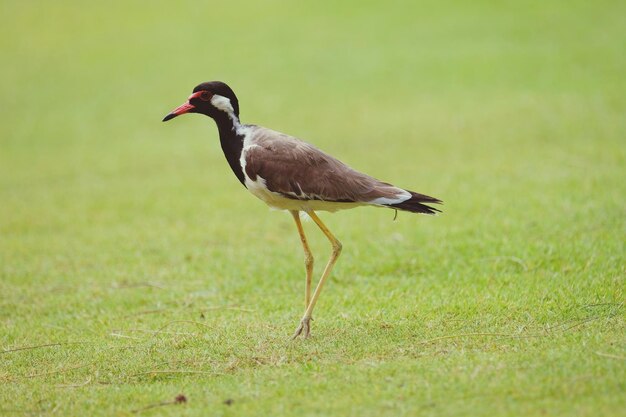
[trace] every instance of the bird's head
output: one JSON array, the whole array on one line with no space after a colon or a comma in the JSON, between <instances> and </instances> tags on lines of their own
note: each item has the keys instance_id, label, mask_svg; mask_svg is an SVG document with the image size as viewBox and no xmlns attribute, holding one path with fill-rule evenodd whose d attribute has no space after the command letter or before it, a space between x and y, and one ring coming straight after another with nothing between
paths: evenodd
<instances>
[{"instance_id":1,"label":"bird's head","mask_svg":"<svg viewBox=\"0 0 626 417\"><path fill-rule=\"evenodd\" d=\"M239 107L237 98L232 89L225 83L218 81L212 81L200 84L194 88L193 92L185 103L171 111L163 120L164 122L186 113L201 113L213 118L221 116L226 116L239 119Z\"/></svg>"}]
</instances>

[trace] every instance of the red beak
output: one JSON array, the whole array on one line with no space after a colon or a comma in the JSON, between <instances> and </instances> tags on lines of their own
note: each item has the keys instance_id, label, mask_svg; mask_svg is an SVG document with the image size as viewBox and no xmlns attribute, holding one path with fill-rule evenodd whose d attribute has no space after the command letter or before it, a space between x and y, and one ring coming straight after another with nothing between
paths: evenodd
<instances>
[{"instance_id":1,"label":"red beak","mask_svg":"<svg viewBox=\"0 0 626 417\"><path fill-rule=\"evenodd\" d=\"M190 103L191 99L199 97L202 95L203 91L198 91L190 95L187 102L176 108L164 117L163 122L170 120L182 114L189 112L196 107Z\"/></svg>"},{"instance_id":2,"label":"red beak","mask_svg":"<svg viewBox=\"0 0 626 417\"><path fill-rule=\"evenodd\" d=\"M191 110L195 108L188 100L187 102L176 108L164 117L163 122L170 120L182 114L188 113Z\"/></svg>"}]
</instances>

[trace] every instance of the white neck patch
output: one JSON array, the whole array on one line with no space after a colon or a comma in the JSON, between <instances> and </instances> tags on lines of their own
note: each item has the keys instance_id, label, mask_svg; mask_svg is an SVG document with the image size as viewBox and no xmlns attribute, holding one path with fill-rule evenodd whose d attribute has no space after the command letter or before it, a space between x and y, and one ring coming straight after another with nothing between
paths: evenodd
<instances>
[{"instance_id":1,"label":"white neck patch","mask_svg":"<svg viewBox=\"0 0 626 417\"><path fill-rule=\"evenodd\" d=\"M229 98L219 95L213 95L210 101L213 106L220 110L225 112L229 114L229 116L234 116L234 109Z\"/></svg>"},{"instance_id":2,"label":"white neck patch","mask_svg":"<svg viewBox=\"0 0 626 417\"><path fill-rule=\"evenodd\" d=\"M247 132L246 128L240 124L239 118L236 115L230 99L224 96L218 95L213 95L210 101L213 106L219 110L226 112L229 117L233 123L233 129L238 133L236 134L245 135Z\"/></svg>"}]
</instances>

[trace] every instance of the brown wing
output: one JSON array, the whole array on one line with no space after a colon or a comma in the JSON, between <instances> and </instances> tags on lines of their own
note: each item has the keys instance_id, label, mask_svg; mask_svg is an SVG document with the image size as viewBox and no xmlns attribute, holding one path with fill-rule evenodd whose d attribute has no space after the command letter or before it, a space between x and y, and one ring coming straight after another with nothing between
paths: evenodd
<instances>
[{"instance_id":1,"label":"brown wing","mask_svg":"<svg viewBox=\"0 0 626 417\"><path fill-rule=\"evenodd\" d=\"M246 150L246 174L254 181L259 177L264 178L267 189L281 194L288 198L304 200L320 200L338 202L369 202L378 198L396 199L403 190L352 169L347 165L307 143L281 133L256 126L251 142L251 147Z\"/></svg>"}]
</instances>

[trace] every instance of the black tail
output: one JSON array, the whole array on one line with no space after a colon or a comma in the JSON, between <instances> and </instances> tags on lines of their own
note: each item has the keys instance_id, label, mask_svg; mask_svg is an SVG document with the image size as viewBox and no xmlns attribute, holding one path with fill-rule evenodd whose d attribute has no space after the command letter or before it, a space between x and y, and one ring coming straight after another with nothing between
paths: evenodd
<instances>
[{"instance_id":1,"label":"black tail","mask_svg":"<svg viewBox=\"0 0 626 417\"><path fill-rule=\"evenodd\" d=\"M436 198L406 190L412 195L410 199L400 203L387 205L387 207L411 212L418 213L433 215L442 211L438 209L421 203L443 204L443 202Z\"/></svg>"}]
</instances>

